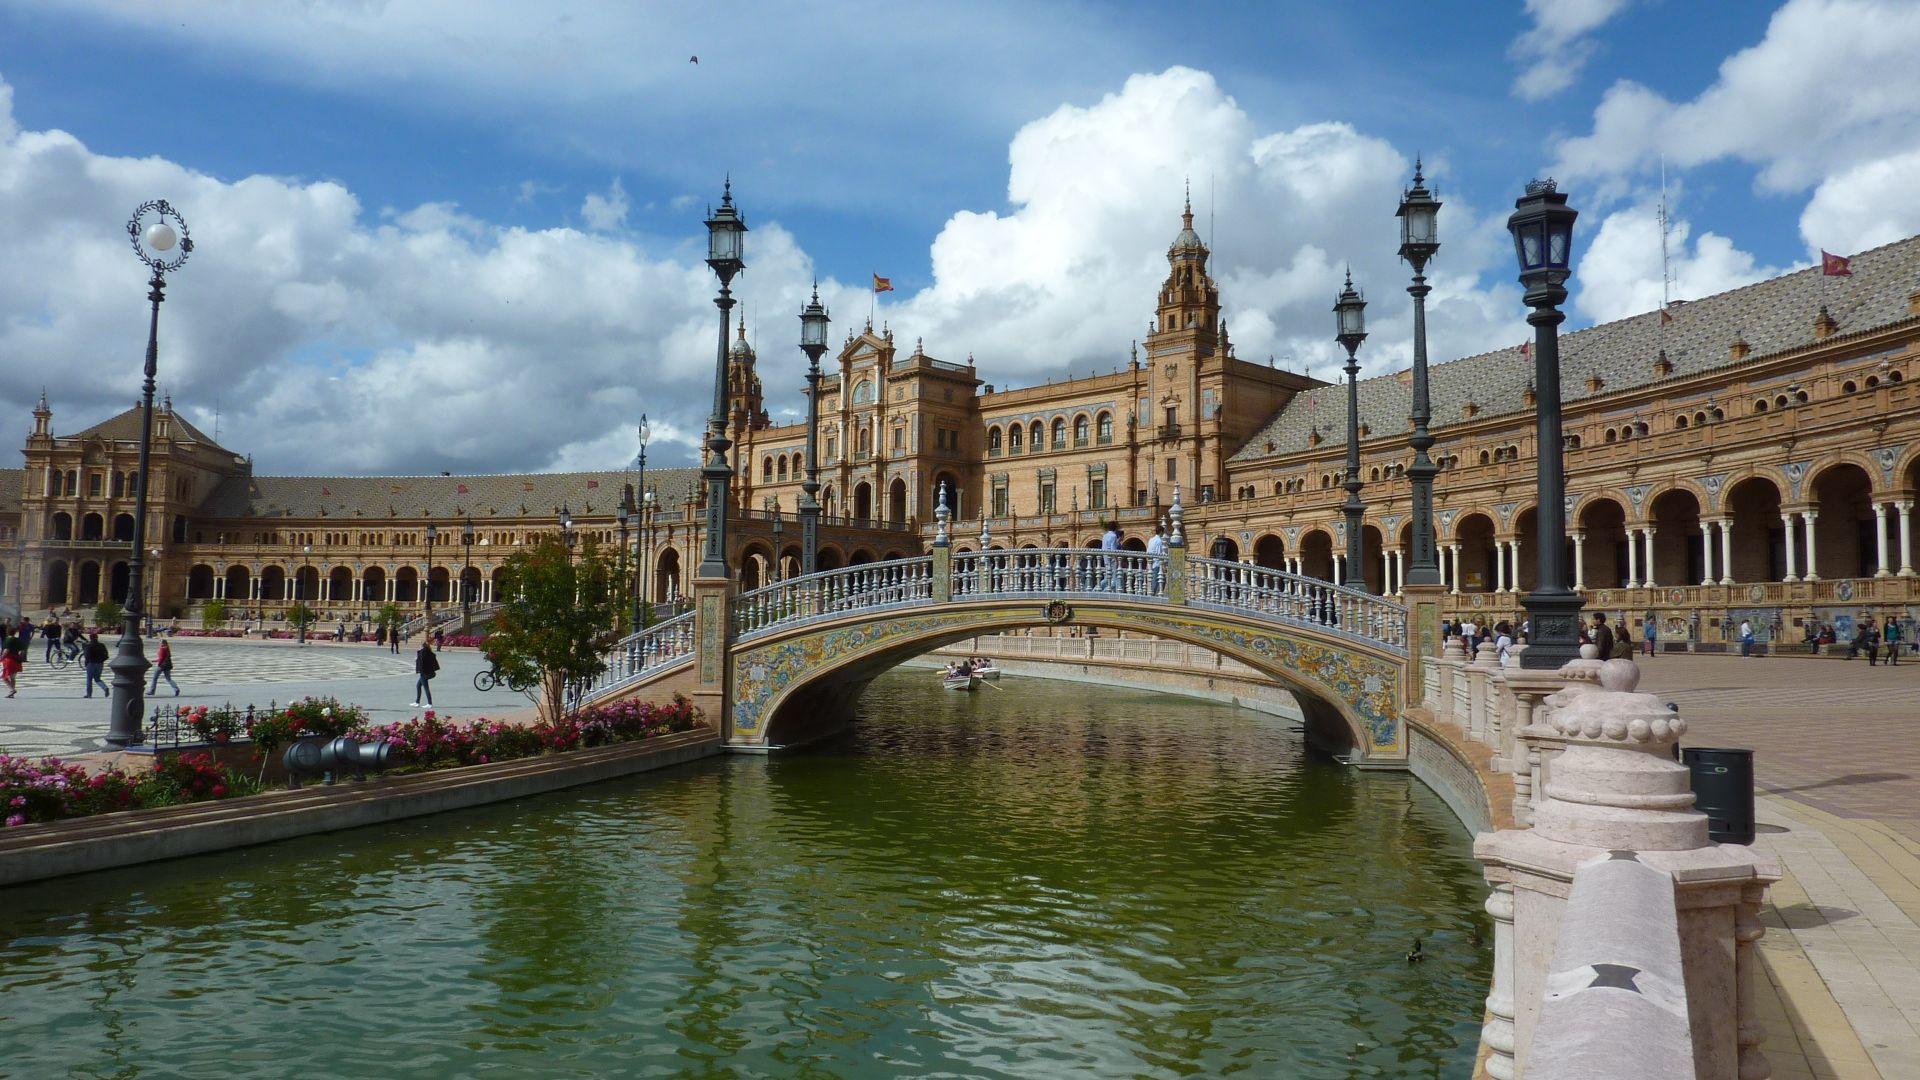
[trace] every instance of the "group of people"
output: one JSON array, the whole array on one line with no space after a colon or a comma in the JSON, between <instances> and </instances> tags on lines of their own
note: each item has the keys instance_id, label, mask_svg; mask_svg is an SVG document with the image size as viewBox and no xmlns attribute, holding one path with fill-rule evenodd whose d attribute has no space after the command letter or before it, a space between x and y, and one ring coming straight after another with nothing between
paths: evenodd
<instances>
[{"instance_id":1,"label":"group of people","mask_svg":"<svg viewBox=\"0 0 1920 1080\"><path fill-rule=\"evenodd\" d=\"M85 696L91 699L95 686L110 697L111 689L104 679L104 671L110 655L107 645L100 640L99 633L84 631L78 620L62 620L56 613L37 625L27 616L22 616L17 624L0 626L0 680L7 688L6 698L17 697L20 678L28 662L31 645L36 637L44 642L43 662L52 664L57 654L65 663L79 662L84 680ZM181 690L173 677L172 644L162 636L151 668L152 678L148 693L153 695L162 679L179 695Z\"/></svg>"},{"instance_id":2,"label":"group of people","mask_svg":"<svg viewBox=\"0 0 1920 1080\"><path fill-rule=\"evenodd\" d=\"M1889 617L1883 624L1877 624L1874 617L1868 616L1855 626L1855 635L1849 643L1847 660L1864 653L1870 666L1876 666L1883 646L1886 662L1892 666L1897 666L1901 647L1910 636L1900 620Z\"/></svg>"},{"instance_id":3,"label":"group of people","mask_svg":"<svg viewBox=\"0 0 1920 1080\"><path fill-rule=\"evenodd\" d=\"M1525 637L1531 624L1523 619L1517 631L1515 625L1507 620L1500 620L1489 625L1477 623L1470 617L1457 622L1443 620L1442 627L1444 638L1458 637L1462 639L1469 656L1476 656L1482 643L1490 643L1496 648L1499 661L1506 664L1514 644Z\"/></svg>"}]
</instances>

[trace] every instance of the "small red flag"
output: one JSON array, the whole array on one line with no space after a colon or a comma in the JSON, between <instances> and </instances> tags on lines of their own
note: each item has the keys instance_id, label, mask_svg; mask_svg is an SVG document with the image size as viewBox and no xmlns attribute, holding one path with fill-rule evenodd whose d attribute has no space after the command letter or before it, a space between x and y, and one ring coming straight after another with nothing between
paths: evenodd
<instances>
[{"instance_id":1,"label":"small red flag","mask_svg":"<svg viewBox=\"0 0 1920 1080\"><path fill-rule=\"evenodd\" d=\"M872 286L874 294L893 291L890 279L874 274L872 277Z\"/></svg>"},{"instance_id":2,"label":"small red flag","mask_svg":"<svg viewBox=\"0 0 1920 1080\"><path fill-rule=\"evenodd\" d=\"M1669 308L1663 307L1660 312L1662 324L1665 325L1673 322L1674 318Z\"/></svg>"},{"instance_id":3,"label":"small red flag","mask_svg":"<svg viewBox=\"0 0 1920 1080\"><path fill-rule=\"evenodd\" d=\"M1852 272L1849 257L1838 256L1827 252L1823 249L1821 253L1821 268L1823 276L1851 276Z\"/></svg>"},{"instance_id":4,"label":"small red flag","mask_svg":"<svg viewBox=\"0 0 1920 1080\"><path fill-rule=\"evenodd\" d=\"M1523 359L1531 359L1531 353L1532 341L1522 343L1521 350Z\"/></svg>"},{"instance_id":5,"label":"small red flag","mask_svg":"<svg viewBox=\"0 0 1920 1080\"><path fill-rule=\"evenodd\" d=\"M599 483L597 480L589 479L586 484L587 489L594 489L598 487Z\"/></svg>"},{"instance_id":6,"label":"small red flag","mask_svg":"<svg viewBox=\"0 0 1920 1080\"><path fill-rule=\"evenodd\" d=\"M331 495L330 487L324 486L323 485L322 492L323 495Z\"/></svg>"},{"instance_id":7,"label":"small red flag","mask_svg":"<svg viewBox=\"0 0 1920 1080\"><path fill-rule=\"evenodd\" d=\"M461 494L465 494L469 493L469 489L467 485L463 484L459 484L456 488L457 493Z\"/></svg>"}]
</instances>

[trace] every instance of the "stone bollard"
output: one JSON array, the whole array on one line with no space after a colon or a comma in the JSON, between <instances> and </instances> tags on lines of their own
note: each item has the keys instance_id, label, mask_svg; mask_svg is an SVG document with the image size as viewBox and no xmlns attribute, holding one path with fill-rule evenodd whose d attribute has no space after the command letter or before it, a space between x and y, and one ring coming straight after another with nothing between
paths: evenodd
<instances>
[{"instance_id":1,"label":"stone bollard","mask_svg":"<svg viewBox=\"0 0 1920 1080\"><path fill-rule=\"evenodd\" d=\"M1582 659L1560 669L1570 684L1548 697L1553 707L1535 709L1533 728L1549 728L1565 746L1534 790L1533 828L1480 834L1474 848L1496 893L1510 889L1511 928L1496 919L1495 930L1512 935L1504 955L1496 938L1496 967L1488 1000L1488 1075L1524 1078L1575 870L1610 851L1632 852L1641 864L1672 875L1694 1074L1704 1077L1767 1075L1749 988L1756 975L1754 942L1761 932L1755 913L1768 885L1779 877L1777 867L1745 846L1711 844L1704 815L1693 809L1687 768L1671 760L1670 750L1687 725L1654 695L1635 693L1640 671L1633 662ZM1668 1063L1680 1074L1687 1063Z\"/></svg>"},{"instance_id":2,"label":"stone bollard","mask_svg":"<svg viewBox=\"0 0 1920 1080\"><path fill-rule=\"evenodd\" d=\"M1464 732L1466 726L1467 706L1467 685L1464 673L1468 660L1463 637L1456 635L1448 638L1440 661L1444 675L1444 690L1442 698L1445 716L1453 721Z\"/></svg>"},{"instance_id":3,"label":"stone bollard","mask_svg":"<svg viewBox=\"0 0 1920 1080\"><path fill-rule=\"evenodd\" d=\"M1499 670L1498 650L1489 639L1481 643L1473 661L1467 668L1469 683L1468 713L1466 731L1468 737L1477 741L1486 742L1490 724L1488 719L1491 706L1492 687L1489 682Z\"/></svg>"}]
</instances>

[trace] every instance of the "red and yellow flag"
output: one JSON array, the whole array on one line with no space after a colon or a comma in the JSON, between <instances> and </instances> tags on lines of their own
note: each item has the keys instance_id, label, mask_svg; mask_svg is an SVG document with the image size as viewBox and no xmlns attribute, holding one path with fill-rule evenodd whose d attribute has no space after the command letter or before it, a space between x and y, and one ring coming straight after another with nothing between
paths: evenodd
<instances>
[{"instance_id":1,"label":"red and yellow flag","mask_svg":"<svg viewBox=\"0 0 1920 1080\"><path fill-rule=\"evenodd\" d=\"M876 294L893 291L893 287L889 278L882 277L876 274L872 275L872 290Z\"/></svg>"},{"instance_id":2,"label":"red and yellow flag","mask_svg":"<svg viewBox=\"0 0 1920 1080\"><path fill-rule=\"evenodd\" d=\"M1821 267L1823 276L1851 276L1852 272L1849 258L1829 253L1822 249L1821 254Z\"/></svg>"}]
</instances>

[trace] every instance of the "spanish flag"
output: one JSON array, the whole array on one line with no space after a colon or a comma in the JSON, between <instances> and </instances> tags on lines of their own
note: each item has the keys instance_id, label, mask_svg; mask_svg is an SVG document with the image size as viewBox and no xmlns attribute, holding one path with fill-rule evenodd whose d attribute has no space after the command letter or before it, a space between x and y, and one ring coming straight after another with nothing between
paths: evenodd
<instances>
[{"instance_id":1,"label":"spanish flag","mask_svg":"<svg viewBox=\"0 0 1920 1080\"><path fill-rule=\"evenodd\" d=\"M893 287L889 278L882 277L876 274L872 275L872 290L876 294L893 291Z\"/></svg>"}]
</instances>

